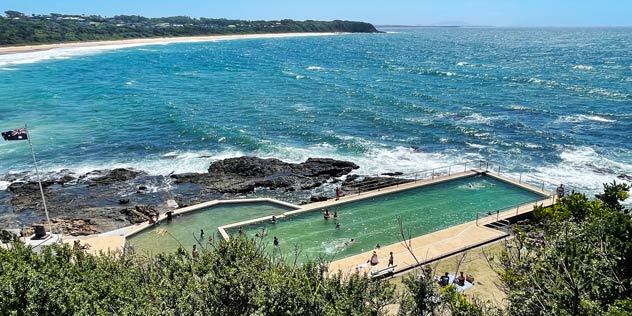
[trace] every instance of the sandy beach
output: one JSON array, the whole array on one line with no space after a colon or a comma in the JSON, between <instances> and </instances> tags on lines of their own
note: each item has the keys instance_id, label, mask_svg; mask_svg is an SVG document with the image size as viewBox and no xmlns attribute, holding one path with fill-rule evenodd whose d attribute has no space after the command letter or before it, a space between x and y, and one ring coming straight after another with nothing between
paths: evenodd
<instances>
[{"instance_id":1,"label":"sandy beach","mask_svg":"<svg viewBox=\"0 0 632 316\"><path fill-rule=\"evenodd\" d=\"M0 47L0 55L33 52L64 48L76 48L125 45L140 45L163 44L171 43L192 42L218 41L225 40L248 39L273 38L296 37L323 36L340 34L342 33L278 33L276 34L251 34L229 35L196 36L184 37L147 38L105 41L81 42L50 44L34 45L18 46Z\"/></svg>"}]
</instances>

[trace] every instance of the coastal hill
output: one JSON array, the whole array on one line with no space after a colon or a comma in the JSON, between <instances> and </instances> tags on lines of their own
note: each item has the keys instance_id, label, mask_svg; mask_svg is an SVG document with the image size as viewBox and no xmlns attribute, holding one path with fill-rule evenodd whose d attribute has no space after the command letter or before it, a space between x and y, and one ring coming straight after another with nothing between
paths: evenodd
<instances>
[{"instance_id":1,"label":"coastal hill","mask_svg":"<svg viewBox=\"0 0 632 316\"><path fill-rule=\"evenodd\" d=\"M52 13L48 15L28 15L15 11L5 11L5 16L0 18L0 46L5 46L58 43L162 37L249 34L278 33L342 32L351 33L374 33L379 32L371 23L362 22L337 20L333 21L296 21L287 19L268 21L255 21L201 18L194 18L182 16L154 18L132 15L120 15L112 17L105 17L94 15L69 15Z\"/></svg>"}]
</instances>

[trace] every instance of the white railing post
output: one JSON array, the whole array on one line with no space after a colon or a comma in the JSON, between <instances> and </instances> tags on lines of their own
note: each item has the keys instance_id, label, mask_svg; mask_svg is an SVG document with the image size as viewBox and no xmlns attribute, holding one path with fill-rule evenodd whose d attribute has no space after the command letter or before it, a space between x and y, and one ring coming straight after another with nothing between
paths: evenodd
<instances>
[{"instance_id":1,"label":"white railing post","mask_svg":"<svg viewBox=\"0 0 632 316\"><path fill-rule=\"evenodd\" d=\"M447 167L449 168L448 171L448 176L452 175L451 174L451 166Z\"/></svg>"},{"instance_id":2,"label":"white railing post","mask_svg":"<svg viewBox=\"0 0 632 316\"><path fill-rule=\"evenodd\" d=\"M432 170L432 178L433 180L435 175L435 171L433 168Z\"/></svg>"},{"instance_id":3,"label":"white railing post","mask_svg":"<svg viewBox=\"0 0 632 316\"><path fill-rule=\"evenodd\" d=\"M464 167L464 172L467 172L467 162L465 162Z\"/></svg>"}]
</instances>

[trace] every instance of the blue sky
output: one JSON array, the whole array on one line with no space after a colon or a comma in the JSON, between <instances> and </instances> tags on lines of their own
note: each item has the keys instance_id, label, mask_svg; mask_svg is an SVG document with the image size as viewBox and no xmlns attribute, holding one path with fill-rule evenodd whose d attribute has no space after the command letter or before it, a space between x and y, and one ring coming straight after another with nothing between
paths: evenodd
<instances>
[{"instance_id":1,"label":"blue sky","mask_svg":"<svg viewBox=\"0 0 632 316\"><path fill-rule=\"evenodd\" d=\"M59 13L112 15L123 14L135 14L154 17L162 16L185 15L196 17L221 17L243 19L275 19L288 18L300 20L308 19L327 20L339 19L367 21L376 24L434 25L449 22L457 22L475 25L514 26L632 26L632 0L437 0L433 1L423 0L317 0L310 1L288 0L104 0L97 1L79 0L0 0L0 11L15 10L30 14Z\"/></svg>"}]
</instances>

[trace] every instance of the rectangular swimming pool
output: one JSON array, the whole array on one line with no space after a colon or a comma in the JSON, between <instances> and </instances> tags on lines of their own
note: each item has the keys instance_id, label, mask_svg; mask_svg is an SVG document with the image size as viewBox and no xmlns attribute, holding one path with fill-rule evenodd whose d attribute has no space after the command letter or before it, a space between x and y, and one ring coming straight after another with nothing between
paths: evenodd
<instances>
[{"instance_id":1,"label":"rectangular swimming pool","mask_svg":"<svg viewBox=\"0 0 632 316\"><path fill-rule=\"evenodd\" d=\"M506 209L519 204L541 200L546 196L486 175L475 175L433 184L338 205L330 208L331 212L337 211L338 218L323 219L322 209L289 216L278 219L277 223L261 222L241 227L247 235L254 237L264 231L263 241L269 245L266 249L273 254L283 253L288 256L297 246L302 250L300 260L313 259L323 256L330 260L343 258L372 250L377 244L386 245L397 243L401 241L397 218L401 216L406 230L412 237L416 237L474 220L478 212L493 212ZM278 248L272 247L272 239L276 236L281 244ZM232 228L228 233L235 234L238 229ZM344 245L351 239L356 241L352 244ZM335 228L337 223L341 224L339 228Z\"/></svg>"}]
</instances>

